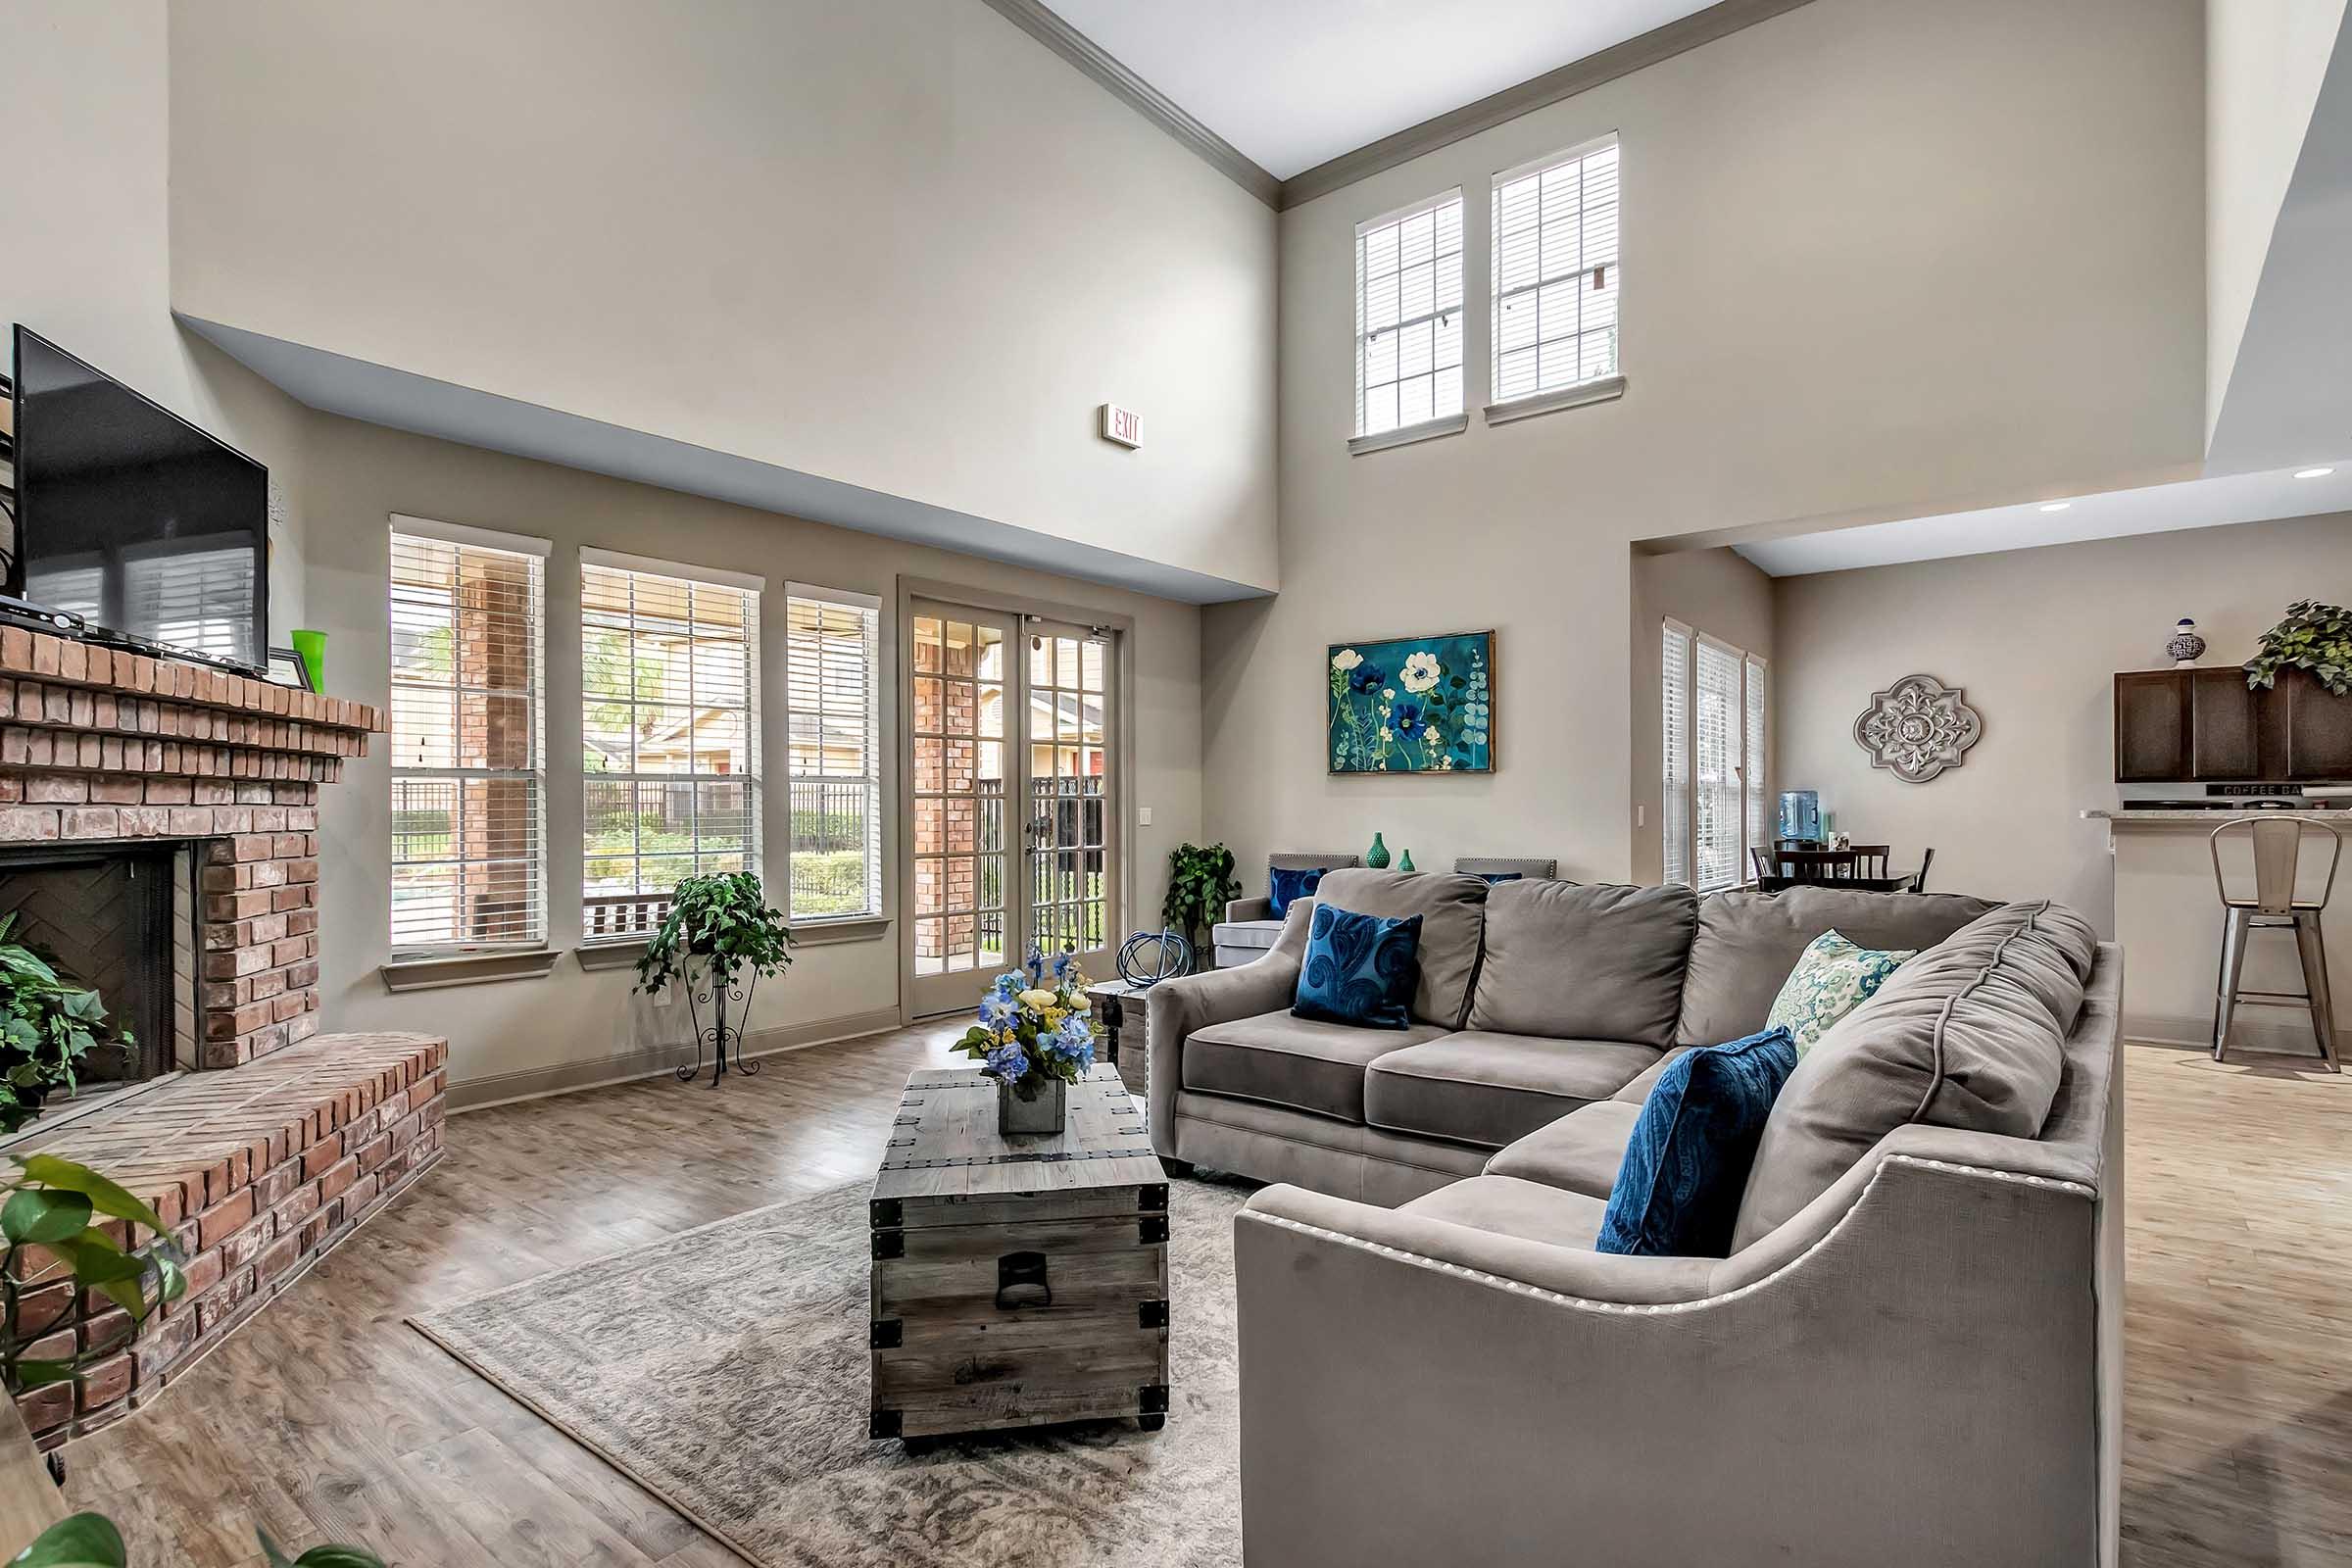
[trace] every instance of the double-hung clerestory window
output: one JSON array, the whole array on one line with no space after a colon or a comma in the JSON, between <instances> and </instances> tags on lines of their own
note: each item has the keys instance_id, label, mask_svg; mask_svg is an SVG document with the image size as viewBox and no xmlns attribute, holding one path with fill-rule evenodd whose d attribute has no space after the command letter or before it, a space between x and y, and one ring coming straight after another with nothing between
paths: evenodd
<instances>
[{"instance_id":1,"label":"double-hung clerestory window","mask_svg":"<svg viewBox=\"0 0 2352 1568\"><path fill-rule=\"evenodd\" d=\"M1505 405L1540 399L1544 406L1577 399L1578 388L1595 392L1619 375L1619 149L1613 134L1564 153L1494 175L1491 197L1493 307L1492 362L1493 416Z\"/></svg>"},{"instance_id":2,"label":"double-hung clerestory window","mask_svg":"<svg viewBox=\"0 0 2352 1568\"><path fill-rule=\"evenodd\" d=\"M1355 245L1355 436L1361 441L1462 416L1463 203L1459 188L1357 226Z\"/></svg>"}]
</instances>

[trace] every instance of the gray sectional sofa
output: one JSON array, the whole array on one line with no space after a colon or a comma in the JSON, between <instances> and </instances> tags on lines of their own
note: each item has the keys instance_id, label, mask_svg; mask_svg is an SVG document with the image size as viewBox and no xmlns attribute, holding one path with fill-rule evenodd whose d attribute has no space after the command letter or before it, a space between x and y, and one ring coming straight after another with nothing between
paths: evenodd
<instances>
[{"instance_id":1,"label":"gray sectional sofa","mask_svg":"<svg viewBox=\"0 0 2352 1568\"><path fill-rule=\"evenodd\" d=\"M1370 1032L1288 1016L1312 908L1297 908L1265 959L1154 988L1150 1096L1153 1142L1163 1156L1270 1180L1237 1217L1245 1554L1250 1565L1596 1562L1623 1565L1769 1561L1815 1565L2112 1564L2120 1422L2121 1095L2115 1081L2121 954L2061 906L1812 888L1696 900L1685 889L1592 887L1357 870L1327 876L1319 896L1352 910L1424 916L1423 964L1409 1030ZM1619 1161L1648 1089L1674 1051L1755 1033L1804 945L1833 926L1864 946L1926 950L1814 1047L1775 1102L1726 1258L1626 1257L1592 1250Z\"/></svg>"}]
</instances>

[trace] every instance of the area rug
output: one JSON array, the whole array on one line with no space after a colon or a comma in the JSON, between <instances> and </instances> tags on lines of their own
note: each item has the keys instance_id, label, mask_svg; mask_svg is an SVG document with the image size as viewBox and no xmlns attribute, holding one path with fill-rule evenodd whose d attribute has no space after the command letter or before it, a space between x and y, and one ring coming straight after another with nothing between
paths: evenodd
<instances>
[{"instance_id":1,"label":"area rug","mask_svg":"<svg viewBox=\"0 0 2352 1568\"><path fill-rule=\"evenodd\" d=\"M1153 1565L1229 1568L1239 1564L1238 1415L1231 1220L1247 1190L1191 1180L1171 1183L1171 1410L1164 1430L1147 1435L1129 1420L906 1444L868 1440L868 1228L863 1182L760 1209L409 1320L490 1382L629 1475L761 1568Z\"/></svg>"}]
</instances>

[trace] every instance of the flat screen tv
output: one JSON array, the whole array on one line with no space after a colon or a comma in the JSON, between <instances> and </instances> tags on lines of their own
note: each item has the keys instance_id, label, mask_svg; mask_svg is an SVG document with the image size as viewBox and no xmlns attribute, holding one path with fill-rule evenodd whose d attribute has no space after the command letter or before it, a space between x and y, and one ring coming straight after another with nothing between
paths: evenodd
<instances>
[{"instance_id":1,"label":"flat screen tv","mask_svg":"<svg viewBox=\"0 0 2352 1568\"><path fill-rule=\"evenodd\" d=\"M268 616L268 474L261 465L21 325L14 332L16 552L9 564L8 592L45 609L72 612L102 631L224 662L257 667L266 663Z\"/></svg>"}]
</instances>

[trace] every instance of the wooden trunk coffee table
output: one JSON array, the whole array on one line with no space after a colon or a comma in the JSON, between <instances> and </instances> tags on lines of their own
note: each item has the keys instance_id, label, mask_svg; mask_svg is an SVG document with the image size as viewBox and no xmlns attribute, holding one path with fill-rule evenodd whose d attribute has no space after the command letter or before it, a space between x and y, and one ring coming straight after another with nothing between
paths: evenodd
<instances>
[{"instance_id":1,"label":"wooden trunk coffee table","mask_svg":"<svg viewBox=\"0 0 2352 1568\"><path fill-rule=\"evenodd\" d=\"M917 1071L909 1078L871 1196L871 1437L885 1439L1130 1416L1156 1431L1168 1410L1167 1176L1152 1151L1144 1115L1110 1064L1099 1063L1069 1091L1066 1129L1056 1136L1000 1137L995 1081L967 1068Z\"/></svg>"}]
</instances>

